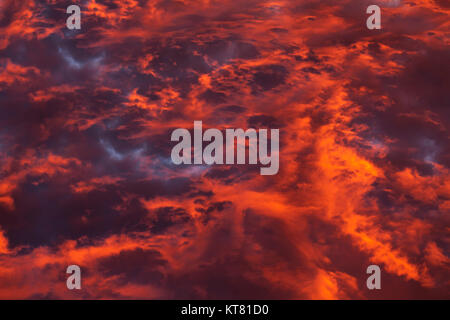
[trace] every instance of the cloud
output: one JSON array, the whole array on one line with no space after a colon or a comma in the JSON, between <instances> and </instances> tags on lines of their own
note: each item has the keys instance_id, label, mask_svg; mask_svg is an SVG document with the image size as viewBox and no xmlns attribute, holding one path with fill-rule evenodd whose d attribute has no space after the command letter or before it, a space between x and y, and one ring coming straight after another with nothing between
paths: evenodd
<instances>
[{"instance_id":1,"label":"cloud","mask_svg":"<svg viewBox=\"0 0 450 320\"><path fill-rule=\"evenodd\" d=\"M82 2L82 31L70 31L65 26L65 6L58 1L2 1L0 3L0 254L0 298L57 299L174 299L410 299L445 298L448 291L449 208L450 202L449 168L450 164L448 78L444 65L448 58L448 8L444 1L425 0L415 1L277 1L179 1L91 0ZM170 161L170 133L176 128L192 129L193 120L201 120L205 128L280 128L280 170L276 176L260 176L258 168L249 165L177 166ZM83 289L78 292L67 290L65 268L71 264L81 265ZM382 7L382 30L368 30L365 25L367 5L376 3ZM377 263L382 269L382 291L366 290L366 267Z\"/></svg>"}]
</instances>

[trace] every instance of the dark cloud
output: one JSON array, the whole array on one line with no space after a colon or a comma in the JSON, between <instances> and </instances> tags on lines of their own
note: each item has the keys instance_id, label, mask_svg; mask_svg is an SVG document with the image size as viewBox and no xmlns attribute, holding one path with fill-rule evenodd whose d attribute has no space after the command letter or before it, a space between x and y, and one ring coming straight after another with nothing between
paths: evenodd
<instances>
[{"instance_id":1,"label":"dark cloud","mask_svg":"<svg viewBox=\"0 0 450 320\"><path fill-rule=\"evenodd\" d=\"M139 248L134 250L122 250L119 254L100 259L98 262L98 269L105 277L119 276L118 283L124 283L131 282L141 284L157 284L164 278L163 269L167 264L167 262L157 250L144 250Z\"/></svg>"}]
</instances>

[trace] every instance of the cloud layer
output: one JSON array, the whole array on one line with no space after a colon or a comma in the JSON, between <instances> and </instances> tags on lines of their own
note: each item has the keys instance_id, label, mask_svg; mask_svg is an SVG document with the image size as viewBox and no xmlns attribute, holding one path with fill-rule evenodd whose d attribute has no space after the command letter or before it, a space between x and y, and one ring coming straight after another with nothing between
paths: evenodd
<instances>
[{"instance_id":1,"label":"cloud layer","mask_svg":"<svg viewBox=\"0 0 450 320\"><path fill-rule=\"evenodd\" d=\"M4 0L0 4L0 298L55 299L249 299L406 299L449 298L450 124L449 76L449 6L445 1L331 0L286 1L144 0L97 0L75 1L82 8L82 30L66 29L68 1ZM204 128L280 128L280 172L274 176L261 176L255 166L173 166L170 135L175 128L192 128L194 120L202 120ZM67 291L65 268L72 263L82 267L82 291ZM382 30L367 30L365 9L372 3L382 7ZM381 265L382 291L366 290L366 267L372 264Z\"/></svg>"}]
</instances>

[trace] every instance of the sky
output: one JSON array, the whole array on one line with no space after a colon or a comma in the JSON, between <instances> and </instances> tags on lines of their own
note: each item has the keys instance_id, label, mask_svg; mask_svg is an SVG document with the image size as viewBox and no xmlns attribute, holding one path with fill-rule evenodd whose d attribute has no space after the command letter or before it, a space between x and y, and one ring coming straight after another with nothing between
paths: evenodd
<instances>
[{"instance_id":1,"label":"sky","mask_svg":"<svg viewBox=\"0 0 450 320\"><path fill-rule=\"evenodd\" d=\"M449 1L440 0L267 0L176 0L92 0L78 1L0 0L0 299L450 299L450 138ZM279 174L262 176L257 165L174 165L171 160L171 134L177 127L192 130L194 121L202 121L204 128L280 129ZM68 290L66 268L74 264L81 267L82 290ZM81 30L68 30L66 8L73 3L81 7ZM368 290L366 268L371 265L381 266L381 290ZM381 6L381 30L366 28L368 5Z\"/></svg>"}]
</instances>

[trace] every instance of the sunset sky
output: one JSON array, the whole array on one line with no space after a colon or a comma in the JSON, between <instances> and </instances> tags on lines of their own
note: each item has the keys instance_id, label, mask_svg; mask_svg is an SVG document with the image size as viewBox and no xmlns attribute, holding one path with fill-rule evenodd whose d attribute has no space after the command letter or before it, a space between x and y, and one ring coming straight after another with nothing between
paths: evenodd
<instances>
[{"instance_id":1,"label":"sunset sky","mask_svg":"<svg viewBox=\"0 0 450 320\"><path fill-rule=\"evenodd\" d=\"M450 2L445 0L173 0L0 0L0 299L450 299ZM173 165L171 133L176 128L192 129L195 120L203 121L203 128L280 129L279 174L263 177L257 165ZM82 290L68 290L66 268L74 263L82 269ZM81 30L68 30L66 8L73 3L81 6ZM381 290L366 289L367 267L374 264L381 267ZM375 4L381 7L381 30L368 30L366 7Z\"/></svg>"}]
</instances>

